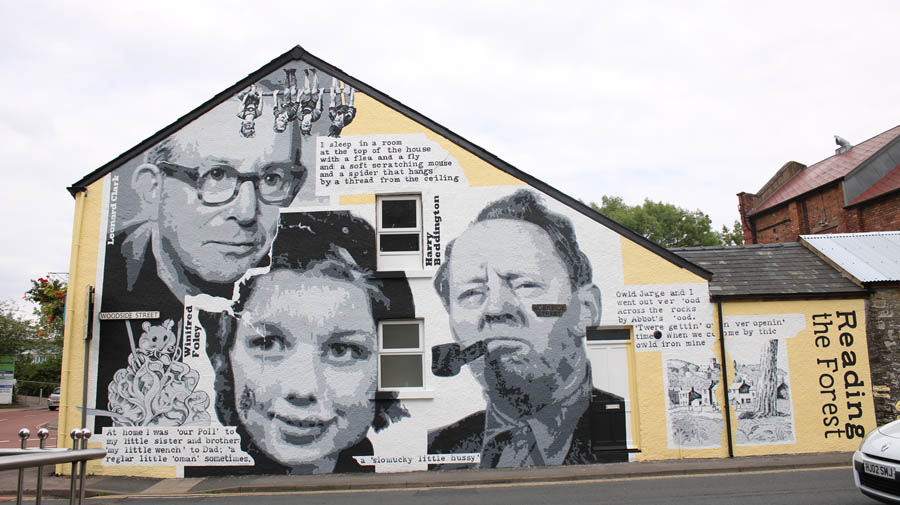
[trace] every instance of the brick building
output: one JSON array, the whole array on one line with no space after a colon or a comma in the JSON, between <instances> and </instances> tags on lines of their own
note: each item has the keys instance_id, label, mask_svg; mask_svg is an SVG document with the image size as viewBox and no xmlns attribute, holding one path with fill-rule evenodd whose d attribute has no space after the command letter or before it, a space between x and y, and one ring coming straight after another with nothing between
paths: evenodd
<instances>
[{"instance_id":1,"label":"brick building","mask_svg":"<svg viewBox=\"0 0 900 505\"><path fill-rule=\"evenodd\" d=\"M743 192L738 195L745 244L785 242L796 241L801 234L843 233L900 230L900 140L900 125L857 145L839 148L833 156L809 166L793 161L787 163L755 194Z\"/></svg>"}]
</instances>

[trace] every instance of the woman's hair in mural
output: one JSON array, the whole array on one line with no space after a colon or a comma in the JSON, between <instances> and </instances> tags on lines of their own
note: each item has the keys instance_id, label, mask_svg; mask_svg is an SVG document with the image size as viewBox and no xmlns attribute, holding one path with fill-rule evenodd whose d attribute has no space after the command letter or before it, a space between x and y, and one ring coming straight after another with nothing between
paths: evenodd
<instances>
[{"instance_id":1,"label":"woman's hair in mural","mask_svg":"<svg viewBox=\"0 0 900 505\"><path fill-rule=\"evenodd\" d=\"M344 211L330 211L328 212L286 213L281 216L278 234L273 242L272 251L272 269L286 269L302 272L315 269L327 277L350 282L364 289L368 296L374 320L410 318L415 317L413 297L407 279L374 279L377 257L375 247L375 230L369 223ZM244 290L252 289L253 277L241 287L239 299L236 306L237 312L245 299Z\"/></svg>"},{"instance_id":2,"label":"woman's hair in mural","mask_svg":"<svg viewBox=\"0 0 900 505\"><path fill-rule=\"evenodd\" d=\"M571 221L563 215L550 211L540 200L534 192L526 190L518 190L513 194L490 203L480 212L470 226L482 222L495 219L506 219L523 221L535 224L548 234L556 252L566 267L572 287L577 288L590 283L592 279L592 268L589 260L579 247ZM449 305L449 268L454 240L447 244L444 260L438 270L434 279L434 286L445 305Z\"/></svg>"},{"instance_id":3,"label":"woman's hair in mural","mask_svg":"<svg viewBox=\"0 0 900 505\"><path fill-rule=\"evenodd\" d=\"M336 212L290 213L282 215L278 233L272 247L272 262L269 272L282 269L300 272L312 271L322 276L349 282L361 288L367 295L373 320L408 318L414 317L414 301L406 278L378 280L372 276L375 270L375 231L367 222L348 213ZM199 317L207 333L207 351L215 370L216 409L218 417L224 425L241 427L235 403L234 382L229 354L235 342L237 320L254 289L258 275L240 284L238 300L234 303L234 314L201 312ZM375 413L372 425L376 432L409 415L394 393L386 400L376 400ZM247 433L242 433L242 440L249 440Z\"/></svg>"}]
</instances>

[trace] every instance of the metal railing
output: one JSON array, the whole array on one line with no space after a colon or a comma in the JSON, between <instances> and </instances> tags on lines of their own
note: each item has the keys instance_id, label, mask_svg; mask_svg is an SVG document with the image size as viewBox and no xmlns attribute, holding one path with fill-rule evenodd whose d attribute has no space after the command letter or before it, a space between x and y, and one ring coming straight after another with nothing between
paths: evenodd
<instances>
[{"instance_id":1,"label":"metal railing","mask_svg":"<svg viewBox=\"0 0 900 505\"><path fill-rule=\"evenodd\" d=\"M24 428L19 431L18 435L21 440L21 449L0 449L0 471L7 470L18 470L17 498L16 505L21 505L24 492L24 473L26 468L37 467L37 475L35 497L35 504L40 505L42 499L43 485L43 466L50 465L72 463L72 468L70 482L69 505L80 504L84 501L85 492L84 483L87 460L100 459L107 455L106 449L87 449L87 443L92 433L87 429L73 429L70 433L73 443L73 449L57 448L46 448L45 444L50 432L45 428L41 428L37 433L39 440L39 448L33 449L27 449L26 444L30 436L30 430ZM76 481L79 486L76 494Z\"/></svg>"}]
</instances>

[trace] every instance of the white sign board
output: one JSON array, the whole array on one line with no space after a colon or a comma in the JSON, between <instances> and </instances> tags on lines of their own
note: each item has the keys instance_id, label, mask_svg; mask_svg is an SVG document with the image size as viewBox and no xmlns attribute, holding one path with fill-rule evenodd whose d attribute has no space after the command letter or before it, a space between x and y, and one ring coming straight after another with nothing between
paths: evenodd
<instances>
[{"instance_id":1,"label":"white sign board","mask_svg":"<svg viewBox=\"0 0 900 505\"><path fill-rule=\"evenodd\" d=\"M157 319L161 317L159 311L128 311L126 312L102 312L98 315L100 320L118 320L141 319Z\"/></svg>"},{"instance_id":2,"label":"white sign board","mask_svg":"<svg viewBox=\"0 0 900 505\"><path fill-rule=\"evenodd\" d=\"M5 405L11 404L13 396L13 386L16 382L15 379L0 379L0 404Z\"/></svg>"}]
</instances>

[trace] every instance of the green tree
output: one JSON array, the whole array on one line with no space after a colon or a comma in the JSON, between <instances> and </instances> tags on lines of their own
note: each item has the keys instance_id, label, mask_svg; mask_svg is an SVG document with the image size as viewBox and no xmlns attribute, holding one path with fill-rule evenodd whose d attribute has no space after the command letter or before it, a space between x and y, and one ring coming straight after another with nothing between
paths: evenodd
<instances>
[{"instance_id":1,"label":"green tree","mask_svg":"<svg viewBox=\"0 0 900 505\"><path fill-rule=\"evenodd\" d=\"M45 396L60 382L61 356L48 341L47 337L43 335L36 322L20 315L14 302L8 301L0 301L0 355L15 356L16 394L36 395L43 390ZM33 353L41 356L41 362L36 364Z\"/></svg>"},{"instance_id":2,"label":"green tree","mask_svg":"<svg viewBox=\"0 0 900 505\"><path fill-rule=\"evenodd\" d=\"M708 215L699 210L688 210L669 203L657 202L645 199L642 205L631 206L625 203L621 197L603 195L600 206L594 203L589 204L592 208L643 236L665 247L679 247L729 245L739 243L736 237L723 226L723 232L717 232L712 229L712 223ZM735 222L736 229L740 230L740 224Z\"/></svg>"},{"instance_id":3,"label":"green tree","mask_svg":"<svg viewBox=\"0 0 900 505\"><path fill-rule=\"evenodd\" d=\"M37 336L42 337L39 348L33 350L48 353L60 353L62 349L65 307L67 288L66 282L58 279L51 278L47 276L31 280L32 286L25 294L24 299L37 304L33 311L38 318L37 324L38 328Z\"/></svg>"},{"instance_id":4,"label":"green tree","mask_svg":"<svg viewBox=\"0 0 900 505\"><path fill-rule=\"evenodd\" d=\"M591 202L591 207L610 218L624 225L645 237L665 247L679 247L721 245L721 240L717 233L712 230L710 217L698 210L691 211L669 204L645 199L643 205L632 206L625 203L621 197L612 197L603 195L600 207Z\"/></svg>"},{"instance_id":5,"label":"green tree","mask_svg":"<svg viewBox=\"0 0 900 505\"><path fill-rule=\"evenodd\" d=\"M731 229L730 232L724 224L720 233L719 232L723 245L743 245L743 230L740 221L735 220Z\"/></svg>"},{"instance_id":6,"label":"green tree","mask_svg":"<svg viewBox=\"0 0 900 505\"><path fill-rule=\"evenodd\" d=\"M20 356L22 352L26 351L29 349L37 331L32 322L19 316L13 302L6 300L0 302L0 355Z\"/></svg>"},{"instance_id":7,"label":"green tree","mask_svg":"<svg viewBox=\"0 0 900 505\"><path fill-rule=\"evenodd\" d=\"M36 395L42 391L45 397L56 386L60 384L61 370L61 357L63 345L64 318L67 287L66 282L49 276L31 280L32 285L22 298L35 304L33 311L36 317L35 321L29 323L31 330L29 336L21 341L17 355L16 366L17 394Z\"/></svg>"},{"instance_id":8,"label":"green tree","mask_svg":"<svg viewBox=\"0 0 900 505\"><path fill-rule=\"evenodd\" d=\"M16 363L15 376L17 380L16 387L17 394L36 396L40 394L47 397L53 388L60 385L61 373L61 355L42 356L40 362L30 355L21 355Z\"/></svg>"}]
</instances>

